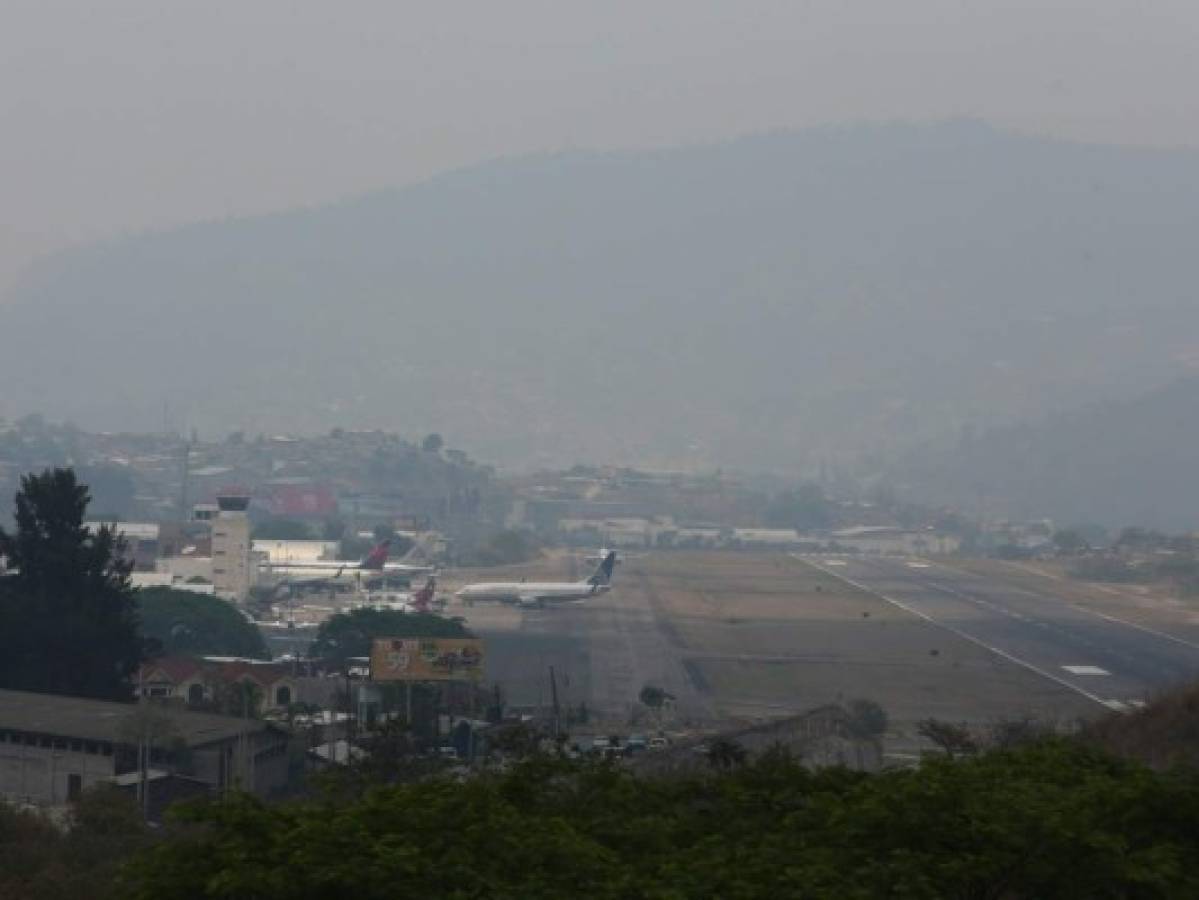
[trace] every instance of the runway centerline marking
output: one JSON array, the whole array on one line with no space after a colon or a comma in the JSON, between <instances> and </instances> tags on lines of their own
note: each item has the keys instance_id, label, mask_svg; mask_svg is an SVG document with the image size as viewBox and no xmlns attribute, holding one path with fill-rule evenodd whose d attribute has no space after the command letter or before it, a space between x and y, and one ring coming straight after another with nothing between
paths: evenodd
<instances>
[{"instance_id":1,"label":"runway centerline marking","mask_svg":"<svg viewBox=\"0 0 1199 900\"><path fill-rule=\"evenodd\" d=\"M1092 665L1062 665L1061 668L1066 671L1076 675L1092 675L1105 676L1110 675L1110 672L1100 667Z\"/></svg>"},{"instance_id":2,"label":"runway centerline marking","mask_svg":"<svg viewBox=\"0 0 1199 900\"><path fill-rule=\"evenodd\" d=\"M1084 603L1073 601L1060 597L1053 597L1056 601L1073 610L1113 623L1122 625L1195 650L1199 650L1199 643L1193 642L1161 630L1094 609ZM1004 584L1008 589L1034 600L1044 600L1043 595L1039 595L1012 584ZM1088 586L1125 600L1125 594L1105 586L1089 582L1083 582ZM973 572L942 564L942 568L976 577ZM1029 570L1027 566L1017 565L1017 568L1036 572L1054 580L1063 581L1060 577L1033 570Z\"/></svg>"},{"instance_id":3,"label":"runway centerline marking","mask_svg":"<svg viewBox=\"0 0 1199 900\"><path fill-rule=\"evenodd\" d=\"M1019 614L1002 606L966 592L930 581L923 583L925 587L953 596L977 606L984 607L1004 616L1018 618ZM1157 631L1147 628L1065 601L1060 601L1068 608L1084 613L1091 614L1114 623L1124 625L1198 649L1199 646ZM1077 632L1054 623L1027 617L1022 620L1044 629L1051 631L1080 645L1097 649L1102 649L1096 643ZM1034 599L1038 596L1012 586L1012 591ZM1108 648L1108 653L1114 653L1128 661L1128 655ZM944 566L950 571L957 571L950 567Z\"/></svg>"}]
</instances>

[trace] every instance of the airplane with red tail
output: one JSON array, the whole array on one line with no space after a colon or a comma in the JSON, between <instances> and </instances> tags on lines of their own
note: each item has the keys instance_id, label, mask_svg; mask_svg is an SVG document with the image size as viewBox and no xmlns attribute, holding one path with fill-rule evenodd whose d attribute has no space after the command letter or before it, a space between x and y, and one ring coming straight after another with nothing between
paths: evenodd
<instances>
[{"instance_id":1,"label":"airplane with red tail","mask_svg":"<svg viewBox=\"0 0 1199 900\"><path fill-rule=\"evenodd\" d=\"M431 574L434 570L431 566L387 562L392 542L389 538L378 543L361 560L313 560L278 562L266 561L260 564L260 572L268 576L273 576L294 587L310 587L337 582L353 581L361 584L365 582L390 576L400 578Z\"/></svg>"}]
</instances>

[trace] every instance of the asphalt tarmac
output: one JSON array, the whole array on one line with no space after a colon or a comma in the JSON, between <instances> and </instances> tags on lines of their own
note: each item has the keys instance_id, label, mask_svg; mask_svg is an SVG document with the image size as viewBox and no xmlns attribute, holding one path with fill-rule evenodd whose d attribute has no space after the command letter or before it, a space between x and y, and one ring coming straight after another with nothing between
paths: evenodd
<instances>
[{"instance_id":1,"label":"asphalt tarmac","mask_svg":"<svg viewBox=\"0 0 1199 900\"><path fill-rule=\"evenodd\" d=\"M923 561L869 558L829 559L814 558L807 561L956 636L970 641L1002 659L1031 673L1044 682L1055 684L1097 705L1121 711L1137 707L1158 692L1189 680L1199 679L1199 635L1181 626L1147 625L1128 617L1099 611L1055 591L1053 582L978 575L947 565Z\"/></svg>"}]
</instances>

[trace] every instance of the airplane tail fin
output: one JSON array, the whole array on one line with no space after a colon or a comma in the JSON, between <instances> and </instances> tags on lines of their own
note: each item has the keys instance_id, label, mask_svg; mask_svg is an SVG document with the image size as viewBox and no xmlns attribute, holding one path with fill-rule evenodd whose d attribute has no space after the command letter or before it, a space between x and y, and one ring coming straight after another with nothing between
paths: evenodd
<instances>
[{"instance_id":1,"label":"airplane tail fin","mask_svg":"<svg viewBox=\"0 0 1199 900\"><path fill-rule=\"evenodd\" d=\"M432 576L429 576L424 587L412 595L412 607L422 613L430 611L430 605L434 599L436 583L436 579Z\"/></svg>"},{"instance_id":2,"label":"airplane tail fin","mask_svg":"<svg viewBox=\"0 0 1199 900\"><path fill-rule=\"evenodd\" d=\"M588 583L592 585L606 585L610 584L616 560L616 551L612 550L607 553L599 564L594 574L588 579Z\"/></svg>"},{"instance_id":3,"label":"airplane tail fin","mask_svg":"<svg viewBox=\"0 0 1199 900\"><path fill-rule=\"evenodd\" d=\"M364 570L382 570L387 560L391 544L391 540L384 540L375 546L362 560L359 567Z\"/></svg>"}]
</instances>

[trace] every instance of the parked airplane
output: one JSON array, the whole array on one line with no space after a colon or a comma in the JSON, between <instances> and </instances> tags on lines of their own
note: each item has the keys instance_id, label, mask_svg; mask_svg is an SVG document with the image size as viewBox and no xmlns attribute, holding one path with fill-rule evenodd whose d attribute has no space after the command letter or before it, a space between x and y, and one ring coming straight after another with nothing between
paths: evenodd
<instances>
[{"instance_id":1,"label":"parked airplane","mask_svg":"<svg viewBox=\"0 0 1199 900\"><path fill-rule=\"evenodd\" d=\"M358 561L340 560L315 560L299 562L263 562L259 567L265 574L281 576L318 576L311 580L319 581L321 575L330 580L336 580L344 573L370 573L375 575L414 576L431 574L435 569L431 566L387 561L392 541L387 539L374 546L368 554Z\"/></svg>"},{"instance_id":2,"label":"parked airplane","mask_svg":"<svg viewBox=\"0 0 1199 900\"><path fill-rule=\"evenodd\" d=\"M423 587L417 591L407 595L370 594L364 602L357 603L356 607L362 607L393 610L412 613L433 613L436 604L435 597L436 582L434 577L430 576ZM444 601L439 605L444 606Z\"/></svg>"},{"instance_id":3,"label":"parked airplane","mask_svg":"<svg viewBox=\"0 0 1199 900\"><path fill-rule=\"evenodd\" d=\"M547 604L583 600L608 591L616 556L615 551L610 551L600 563L595 572L587 580L576 582L502 582L470 584L461 589L454 595L466 602L490 601L540 607Z\"/></svg>"},{"instance_id":4,"label":"parked airplane","mask_svg":"<svg viewBox=\"0 0 1199 900\"><path fill-rule=\"evenodd\" d=\"M436 579L431 575L427 580L423 588L413 594L409 602L411 611L422 613L428 613L432 611L432 606L435 599Z\"/></svg>"}]
</instances>

